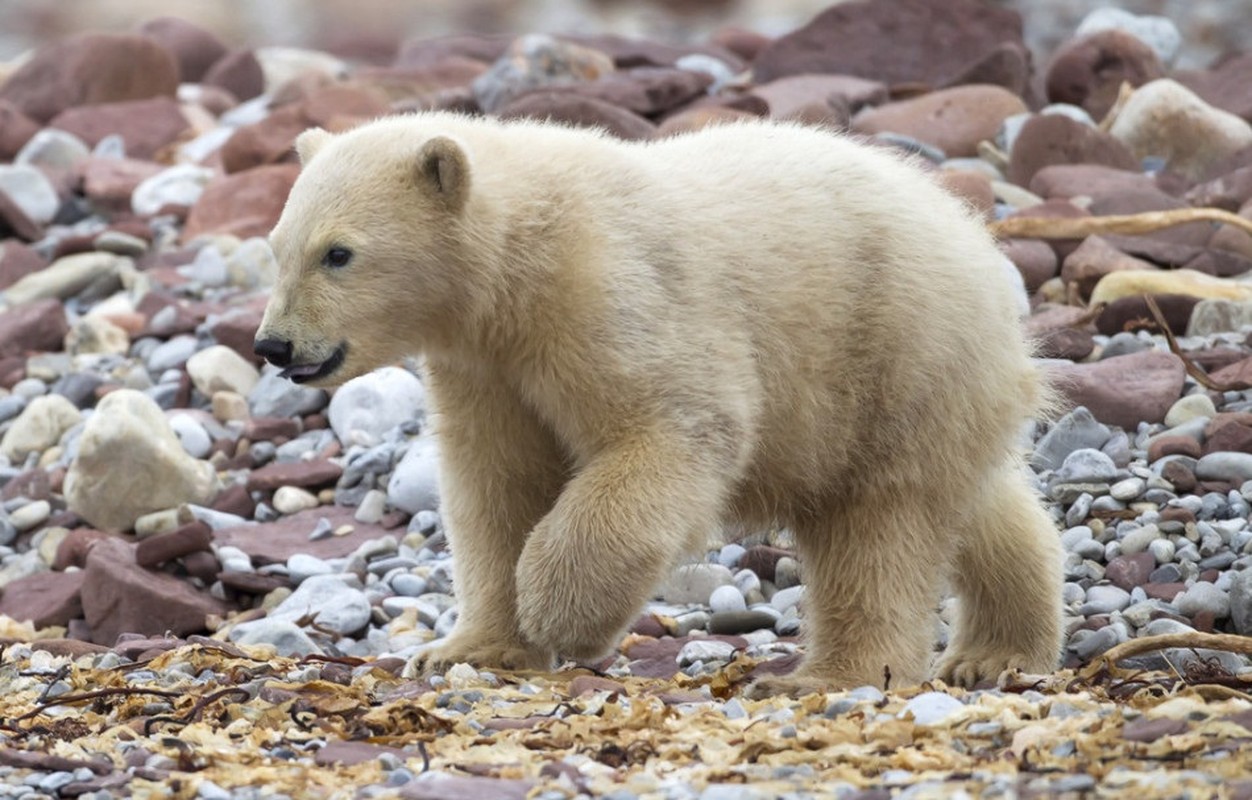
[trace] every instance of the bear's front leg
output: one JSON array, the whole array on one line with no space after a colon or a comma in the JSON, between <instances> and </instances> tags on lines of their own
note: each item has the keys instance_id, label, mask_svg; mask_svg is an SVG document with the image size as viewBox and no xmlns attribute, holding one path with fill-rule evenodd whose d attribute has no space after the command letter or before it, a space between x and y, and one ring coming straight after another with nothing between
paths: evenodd
<instances>
[{"instance_id":1,"label":"bear's front leg","mask_svg":"<svg viewBox=\"0 0 1252 800\"><path fill-rule=\"evenodd\" d=\"M522 633L530 641L564 656L582 660L599 657L611 650L681 553L704 540L717 522L726 487L726 472L678 437L640 436L612 447L597 456L568 483L552 511L537 526L524 547L517 575L518 612Z\"/></svg>"},{"instance_id":2,"label":"bear's front leg","mask_svg":"<svg viewBox=\"0 0 1252 800\"><path fill-rule=\"evenodd\" d=\"M427 384L439 417L441 512L454 559L453 578L460 613L451 635L419 652L406 668L406 675L417 676L441 672L457 662L504 669L550 669L555 659L553 649L526 640L518 627L515 589L517 564L528 533L553 506L565 476L564 461L554 438L513 395L446 369L430 368Z\"/></svg>"}]
</instances>

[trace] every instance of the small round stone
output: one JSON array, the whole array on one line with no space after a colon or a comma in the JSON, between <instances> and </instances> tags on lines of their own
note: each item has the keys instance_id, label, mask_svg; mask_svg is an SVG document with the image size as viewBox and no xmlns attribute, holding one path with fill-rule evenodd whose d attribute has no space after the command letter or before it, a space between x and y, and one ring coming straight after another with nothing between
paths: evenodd
<instances>
[{"instance_id":1,"label":"small round stone","mask_svg":"<svg viewBox=\"0 0 1252 800\"><path fill-rule=\"evenodd\" d=\"M733 585L719 586L710 594L708 603L714 613L723 612L737 612L746 610L746 602L742 593Z\"/></svg>"}]
</instances>

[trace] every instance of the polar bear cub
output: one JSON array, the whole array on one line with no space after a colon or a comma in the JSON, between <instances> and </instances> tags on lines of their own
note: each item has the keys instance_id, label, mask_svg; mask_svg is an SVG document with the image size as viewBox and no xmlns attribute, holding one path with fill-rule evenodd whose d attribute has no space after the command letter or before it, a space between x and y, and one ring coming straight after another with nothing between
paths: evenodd
<instances>
[{"instance_id":1,"label":"polar bear cub","mask_svg":"<svg viewBox=\"0 0 1252 800\"><path fill-rule=\"evenodd\" d=\"M1060 551L1055 530L1029 485L1015 450L1016 435L1044 397L998 250L977 220L918 168L882 150L827 131L765 121L727 125L650 143L623 143L604 134L543 123L424 113L386 118L339 135L309 130L296 143L304 166L271 237L280 270L257 340L257 350L296 382L325 387L420 353L441 447L442 512L453 551L460 615L453 633L415 660L418 671L436 671L458 662L504 668L550 668L559 656L588 659L609 651L674 564L722 527L788 526L795 533L806 589L807 652L795 675L757 681L756 694L882 683L887 670L898 686L930 675L934 608L945 579L959 597L959 620L937 675L968 685L1011 668L1047 672L1057 661L1060 641Z\"/></svg>"}]
</instances>

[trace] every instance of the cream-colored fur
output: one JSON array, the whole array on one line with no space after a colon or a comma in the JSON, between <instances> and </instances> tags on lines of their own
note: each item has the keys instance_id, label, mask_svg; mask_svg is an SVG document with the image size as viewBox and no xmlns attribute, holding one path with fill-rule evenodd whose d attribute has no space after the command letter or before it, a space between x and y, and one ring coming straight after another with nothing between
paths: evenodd
<instances>
[{"instance_id":1,"label":"cream-colored fur","mask_svg":"<svg viewBox=\"0 0 1252 800\"><path fill-rule=\"evenodd\" d=\"M997 248L964 208L916 168L887 153L827 132L765 122L724 126L649 144L627 144L586 130L433 113L384 119L338 136L309 131L297 144L305 165L271 238L281 271L259 336L292 341L296 363L320 363L346 342L344 365L319 383L338 383L409 354L422 353L443 456L441 486L461 611L454 633L418 660L419 669L437 670L459 661L498 667L549 667L556 655L587 659L611 649L672 565L721 525L787 525L795 531L806 584L807 656L795 676L758 682L757 694L880 683L887 668L898 686L926 678L933 639L932 612L946 576L961 596L960 623L938 673L966 685L1012 667L1041 672L1053 668L1059 651L1060 552L1054 528L1034 497L1013 451L1016 433L1039 404L1036 379ZM340 269L322 264L329 247L349 248L353 261Z\"/></svg>"}]
</instances>

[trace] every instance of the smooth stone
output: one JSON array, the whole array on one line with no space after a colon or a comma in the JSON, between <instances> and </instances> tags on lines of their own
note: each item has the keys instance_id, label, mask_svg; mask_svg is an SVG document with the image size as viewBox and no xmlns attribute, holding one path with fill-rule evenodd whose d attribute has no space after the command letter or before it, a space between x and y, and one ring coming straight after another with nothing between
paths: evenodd
<instances>
[{"instance_id":1,"label":"smooth stone","mask_svg":"<svg viewBox=\"0 0 1252 800\"><path fill-rule=\"evenodd\" d=\"M714 612L711 616L707 626L710 634L731 635L741 634L755 631L772 629L778 617L776 612L772 613L759 609L753 610L722 612Z\"/></svg>"},{"instance_id":2,"label":"smooth stone","mask_svg":"<svg viewBox=\"0 0 1252 800\"><path fill-rule=\"evenodd\" d=\"M737 612L746 611L747 607L743 594L733 585L722 585L713 590L708 599L708 604L714 613L725 612Z\"/></svg>"},{"instance_id":3,"label":"smooth stone","mask_svg":"<svg viewBox=\"0 0 1252 800\"><path fill-rule=\"evenodd\" d=\"M38 226L44 226L52 221L61 205L55 186L39 168L25 164L0 164L0 189L22 212L32 222Z\"/></svg>"},{"instance_id":4,"label":"smooth stone","mask_svg":"<svg viewBox=\"0 0 1252 800\"><path fill-rule=\"evenodd\" d=\"M712 639L693 639L685 644L676 656L679 666L685 667L697 662L722 661L727 661L733 658L736 650L734 645L720 640Z\"/></svg>"},{"instance_id":5,"label":"smooth stone","mask_svg":"<svg viewBox=\"0 0 1252 800\"><path fill-rule=\"evenodd\" d=\"M1094 614L1106 614L1126 608L1130 603L1130 593L1120 587L1109 585L1098 585L1090 587L1087 591L1087 601L1078 611L1085 616L1090 616Z\"/></svg>"},{"instance_id":6,"label":"smooth stone","mask_svg":"<svg viewBox=\"0 0 1252 800\"><path fill-rule=\"evenodd\" d=\"M280 657L299 658L311 655L320 655L323 651L309 636L305 631L290 621L277 619L271 617L238 624L231 629L229 636L230 641L242 645L272 645Z\"/></svg>"},{"instance_id":7,"label":"smooth stone","mask_svg":"<svg viewBox=\"0 0 1252 800\"><path fill-rule=\"evenodd\" d=\"M729 569L719 564L702 562L694 564L681 565L672 572L658 594L665 602L677 604L702 604L707 602L718 587L729 586L733 589L733 575Z\"/></svg>"},{"instance_id":8,"label":"smooth stone","mask_svg":"<svg viewBox=\"0 0 1252 800\"><path fill-rule=\"evenodd\" d=\"M30 453L42 453L60 442L64 434L80 422L82 413L69 400L58 394L34 397L11 424L0 443L0 454L19 466Z\"/></svg>"},{"instance_id":9,"label":"smooth stone","mask_svg":"<svg viewBox=\"0 0 1252 800\"><path fill-rule=\"evenodd\" d=\"M1111 432L1108 427L1096 421L1089 410L1084 407L1078 407L1063 416L1038 442L1030 458L1031 464L1040 470L1054 470L1060 467L1069 454L1080 449L1099 449L1109 439Z\"/></svg>"},{"instance_id":10,"label":"smooth stone","mask_svg":"<svg viewBox=\"0 0 1252 800\"><path fill-rule=\"evenodd\" d=\"M218 391L227 391L242 395L248 395L260 380L260 374L256 367L232 349L224 345L214 345L193 354L186 362L186 369L196 389L209 398Z\"/></svg>"},{"instance_id":11,"label":"smooth stone","mask_svg":"<svg viewBox=\"0 0 1252 800\"><path fill-rule=\"evenodd\" d=\"M253 416L286 418L316 413L326 407L328 398L325 390L301 386L279 376L280 370L268 365L261 370L261 377L247 396L250 409Z\"/></svg>"},{"instance_id":12,"label":"smooth stone","mask_svg":"<svg viewBox=\"0 0 1252 800\"><path fill-rule=\"evenodd\" d=\"M438 442L433 435L423 435L411 442L405 454L397 464L387 484L387 499L390 505L407 513L414 514L424 510L436 510L439 505L439 486L438 479L439 465ZM695 602L704 602L706 595Z\"/></svg>"},{"instance_id":13,"label":"smooth stone","mask_svg":"<svg viewBox=\"0 0 1252 800\"><path fill-rule=\"evenodd\" d=\"M170 427L178 438L184 449L192 458L205 459L210 455L212 446L212 439L204 426L189 414L172 414L169 418Z\"/></svg>"},{"instance_id":14,"label":"smooth stone","mask_svg":"<svg viewBox=\"0 0 1252 800\"><path fill-rule=\"evenodd\" d=\"M123 270L133 269L133 261L127 257L101 252L85 252L63 256L41 270L27 274L3 291L3 298L10 305L20 305L43 299L67 300L90 286L108 277L120 275Z\"/></svg>"},{"instance_id":15,"label":"smooth stone","mask_svg":"<svg viewBox=\"0 0 1252 800\"><path fill-rule=\"evenodd\" d=\"M186 452L156 403L143 393L128 389L119 389L110 393L101 400L78 440L78 451L65 478L65 495L68 507L96 527L107 530L127 530L144 514L185 504L209 505L219 486L217 473L212 464L192 458Z\"/></svg>"},{"instance_id":16,"label":"smooth stone","mask_svg":"<svg viewBox=\"0 0 1252 800\"><path fill-rule=\"evenodd\" d=\"M777 610L784 613L789 609L795 608L802 600L805 588L802 584L791 587L778 590L770 600L770 604Z\"/></svg>"},{"instance_id":17,"label":"smooth stone","mask_svg":"<svg viewBox=\"0 0 1252 800\"><path fill-rule=\"evenodd\" d=\"M38 500L24 505L9 514L9 521L18 532L22 532L34 529L45 522L51 515L51 504L46 500Z\"/></svg>"},{"instance_id":18,"label":"smooth stone","mask_svg":"<svg viewBox=\"0 0 1252 800\"><path fill-rule=\"evenodd\" d=\"M387 367L350 380L337 390L330 403L328 414L331 427L344 445L355 444L374 445L393 427L412 420L421 420L425 412L425 391L419 379L407 370L396 367Z\"/></svg>"},{"instance_id":19,"label":"smooth stone","mask_svg":"<svg viewBox=\"0 0 1252 800\"><path fill-rule=\"evenodd\" d=\"M1252 636L1252 569L1245 569L1233 573L1229 593L1230 615L1236 633L1245 636Z\"/></svg>"},{"instance_id":20,"label":"smooth stone","mask_svg":"<svg viewBox=\"0 0 1252 800\"><path fill-rule=\"evenodd\" d=\"M909 700L897 716L902 719L906 719L911 716L915 725L928 726L940 724L957 714L966 708L965 704L948 694L942 692L930 691L917 695Z\"/></svg>"},{"instance_id":21,"label":"smooth stone","mask_svg":"<svg viewBox=\"0 0 1252 800\"><path fill-rule=\"evenodd\" d=\"M214 170L192 164L179 164L163 170L139 183L131 194L131 207L136 214L144 217L153 216L166 206L191 207L199 200L208 184L216 174Z\"/></svg>"},{"instance_id":22,"label":"smooth stone","mask_svg":"<svg viewBox=\"0 0 1252 800\"><path fill-rule=\"evenodd\" d=\"M275 491L272 506L283 515L291 515L317 507L320 503L318 497L307 490L294 486L281 486Z\"/></svg>"},{"instance_id":23,"label":"smooth stone","mask_svg":"<svg viewBox=\"0 0 1252 800\"><path fill-rule=\"evenodd\" d=\"M1194 584L1181 595L1174 599L1173 604L1184 615L1192 617L1199 613L1206 612L1212 613L1216 619L1223 619L1230 615L1231 603L1228 593L1220 589L1212 583L1201 581Z\"/></svg>"},{"instance_id":24,"label":"smooth stone","mask_svg":"<svg viewBox=\"0 0 1252 800\"><path fill-rule=\"evenodd\" d=\"M1195 475L1199 480L1226 481L1241 483L1252 479L1252 454L1236 452L1215 452L1201 457L1195 465Z\"/></svg>"},{"instance_id":25,"label":"smooth stone","mask_svg":"<svg viewBox=\"0 0 1252 800\"><path fill-rule=\"evenodd\" d=\"M288 574L293 583L299 584L312 577L323 575L330 575L335 572L334 568L324 560L308 554L294 554L286 562Z\"/></svg>"},{"instance_id":26,"label":"smooth stone","mask_svg":"<svg viewBox=\"0 0 1252 800\"><path fill-rule=\"evenodd\" d=\"M336 575L317 575L306 579L294 592L270 612L269 619L290 621L308 620L308 624L342 635L352 635L364 628L369 622L371 605L365 593L346 584Z\"/></svg>"},{"instance_id":27,"label":"smooth stone","mask_svg":"<svg viewBox=\"0 0 1252 800\"><path fill-rule=\"evenodd\" d=\"M1164 423L1167 427L1172 428L1199 418L1210 418L1216 415L1217 411L1212 399L1206 394L1202 393L1186 395L1175 402L1165 416Z\"/></svg>"},{"instance_id":28,"label":"smooth stone","mask_svg":"<svg viewBox=\"0 0 1252 800\"><path fill-rule=\"evenodd\" d=\"M1139 15L1118 8L1106 7L1093 10L1081 21L1074 33L1075 38L1106 30L1117 30L1135 37L1151 48L1164 66L1172 66L1182 44L1182 36L1174 22L1167 17L1151 15Z\"/></svg>"},{"instance_id":29,"label":"smooth stone","mask_svg":"<svg viewBox=\"0 0 1252 800\"><path fill-rule=\"evenodd\" d=\"M1109 492L1110 496L1117 500L1124 502L1129 502L1139 497L1147 489L1147 483L1143 478L1133 477L1115 483L1110 486Z\"/></svg>"}]
</instances>

